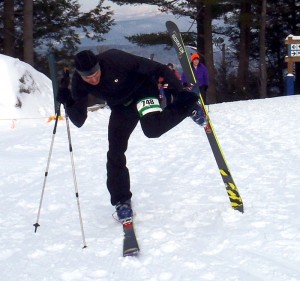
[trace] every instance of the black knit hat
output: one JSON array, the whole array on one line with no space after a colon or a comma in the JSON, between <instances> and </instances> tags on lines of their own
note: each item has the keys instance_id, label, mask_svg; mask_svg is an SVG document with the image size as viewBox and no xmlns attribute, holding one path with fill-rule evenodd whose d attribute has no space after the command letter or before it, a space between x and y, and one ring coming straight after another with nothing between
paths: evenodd
<instances>
[{"instance_id":1,"label":"black knit hat","mask_svg":"<svg viewBox=\"0 0 300 281\"><path fill-rule=\"evenodd\" d=\"M98 60L96 56L92 51L88 50L84 50L76 54L74 59L75 61L75 66L78 73L82 76L88 76L92 75L101 68L100 67Z\"/></svg>"}]
</instances>

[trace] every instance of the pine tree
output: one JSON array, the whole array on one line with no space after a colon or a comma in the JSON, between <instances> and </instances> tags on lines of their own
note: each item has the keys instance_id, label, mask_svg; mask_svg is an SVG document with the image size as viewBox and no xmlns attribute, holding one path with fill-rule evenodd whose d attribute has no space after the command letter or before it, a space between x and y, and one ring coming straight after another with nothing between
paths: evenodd
<instances>
[{"instance_id":1,"label":"pine tree","mask_svg":"<svg viewBox=\"0 0 300 281\"><path fill-rule=\"evenodd\" d=\"M1 32L3 35L3 43L1 47L0 45L0 50L3 50L3 53L12 56L14 56L15 52L14 53L15 45L15 26L14 5L14 0L4 0L4 1L0 7L2 9L3 13L3 32Z\"/></svg>"},{"instance_id":2,"label":"pine tree","mask_svg":"<svg viewBox=\"0 0 300 281\"><path fill-rule=\"evenodd\" d=\"M24 35L27 41L28 34L33 34L33 46L35 53L35 59L46 56L49 51L54 52L58 52L64 56L70 56L74 54L78 48L81 36L85 36L91 39L99 42L103 41L103 34L107 33L114 23L112 17L113 13L109 8L103 5L104 0L100 0L97 6L89 12L84 13L80 11L80 6L77 0L39 0L33 1L33 26L31 31L29 27L24 30L24 25L28 27L27 17L24 17L23 11L27 7L24 3L28 3L33 0L20 1L4 0L8 3L14 2L13 12L14 18L12 22L14 25L13 31L9 30L7 25L3 28L4 34L13 34L13 40L6 44L10 45L4 50L4 54L8 54L11 49L15 50L15 56L23 60L32 51L28 45L25 48ZM0 4L0 12L3 14L4 6ZM0 40L0 49L4 49L4 44ZM3 21L0 17L0 32Z\"/></svg>"},{"instance_id":3,"label":"pine tree","mask_svg":"<svg viewBox=\"0 0 300 281\"><path fill-rule=\"evenodd\" d=\"M24 7L23 12L24 16L23 33L23 38L24 46L23 50L24 56L24 61L32 65L34 64L34 60L33 41L33 0L24 0Z\"/></svg>"}]
</instances>

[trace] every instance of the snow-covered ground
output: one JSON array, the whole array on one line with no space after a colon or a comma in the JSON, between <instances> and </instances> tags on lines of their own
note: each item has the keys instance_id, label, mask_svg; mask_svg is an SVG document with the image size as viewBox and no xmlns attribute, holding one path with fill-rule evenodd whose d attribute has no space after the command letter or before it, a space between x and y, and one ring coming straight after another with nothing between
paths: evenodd
<instances>
[{"instance_id":1,"label":"snow-covered ground","mask_svg":"<svg viewBox=\"0 0 300 281\"><path fill-rule=\"evenodd\" d=\"M87 248L83 249L83 242L75 193L65 121L59 121L54 139L53 150L39 220L40 227L34 232L50 146L53 135L54 122L46 122L53 112L53 101L51 97L51 83L46 77L19 61L0 55L0 85L1 89L0 110L0 191L0 264L1 280L10 281L91 281L193 281L197 280L238 281L300 281L300 173L300 96L295 96L211 105L208 110L228 163L245 205L244 215L232 209L203 129L187 119L159 139L146 139L138 125L131 137L127 154L131 174L136 230L141 252L138 257L122 257L122 227L112 217L114 209L110 204L106 184L107 125L110 111L106 109L90 112L85 125L80 129L70 125L79 197ZM35 86L33 94L19 93L19 80L26 71L30 73ZM22 104L21 108L14 107L18 97Z\"/></svg>"}]
</instances>

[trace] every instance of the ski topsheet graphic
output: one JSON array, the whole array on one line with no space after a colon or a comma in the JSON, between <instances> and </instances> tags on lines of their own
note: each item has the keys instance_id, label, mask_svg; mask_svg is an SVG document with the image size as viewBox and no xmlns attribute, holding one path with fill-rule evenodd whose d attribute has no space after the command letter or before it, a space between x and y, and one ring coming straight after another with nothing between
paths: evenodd
<instances>
[{"instance_id":1,"label":"ski topsheet graphic","mask_svg":"<svg viewBox=\"0 0 300 281\"><path fill-rule=\"evenodd\" d=\"M204 103L199 91L197 88L197 93L200 96L199 101L206 115L208 120L207 124L204 129L206 134L214 156L220 172L220 174L225 185L227 193L233 209L243 212L244 210L242 199L240 195L237 187L234 182L220 145L215 132ZM166 24L167 30L170 36L172 41L183 70L188 82L191 84L196 84L196 79L192 70L188 55L185 48L180 32L176 24L171 21L167 21Z\"/></svg>"}]
</instances>

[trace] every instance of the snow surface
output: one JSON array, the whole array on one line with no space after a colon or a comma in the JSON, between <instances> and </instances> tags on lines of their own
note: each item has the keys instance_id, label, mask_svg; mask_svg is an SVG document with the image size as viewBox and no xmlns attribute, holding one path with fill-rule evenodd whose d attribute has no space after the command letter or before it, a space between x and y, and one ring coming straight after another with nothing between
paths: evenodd
<instances>
[{"instance_id":1,"label":"snow surface","mask_svg":"<svg viewBox=\"0 0 300 281\"><path fill-rule=\"evenodd\" d=\"M110 204L106 184L107 126L110 112L107 108L90 113L85 125L79 129L70 124L77 182L87 248L83 249L83 242L75 193L65 121L59 121L57 131L53 134L54 122L47 123L48 118L53 112L51 82L44 76L22 62L1 55L0 146L1 155L0 160L0 215L0 263L1 281L71 281L75 280L124 281L193 281L197 280L244 281L300 281L300 177L299 173L300 161L300 96L293 96L218 104L209 106L210 115L228 163L245 205L245 214L232 210L204 131L188 118L175 128L158 139L146 139L138 125L131 137L127 154L131 174L136 230L141 252L138 257L122 257L122 227L112 217L114 209ZM36 221L51 141L54 136L54 144L39 221L40 226L35 234L33 225ZM25 70L31 73L36 86L33 94L25 95L19 93L19 79ZM17 96L22 100L22 109L14 106Z\"/></svg>"}]
</instances>

